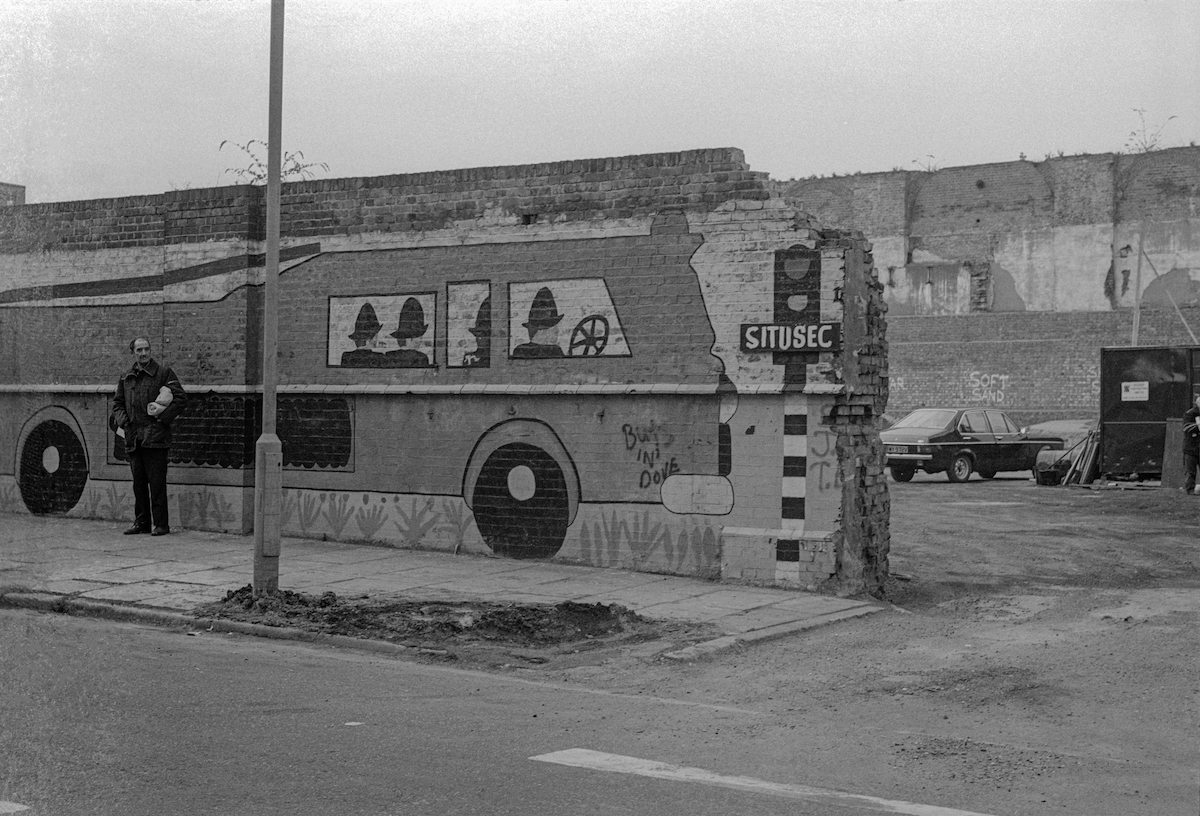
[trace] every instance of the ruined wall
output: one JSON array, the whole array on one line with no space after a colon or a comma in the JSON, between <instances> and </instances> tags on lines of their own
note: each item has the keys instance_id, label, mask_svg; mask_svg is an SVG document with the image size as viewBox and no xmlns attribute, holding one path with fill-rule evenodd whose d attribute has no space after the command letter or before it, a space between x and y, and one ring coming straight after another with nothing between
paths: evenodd
<instances>
[{"instance_id":1,"label":"ruined wall","mask_svg":"<svg viewBox=\"0 0 1200 816\"><path fill-rule=\"evenodd\" d=\"M1139 342L1193 342L1179 314L1199 333L1200 321L1190 316L1200 305L1200 149L1188 147L1131 155L1072 156L915 172L901 171L779 183L780 190L820 221L833 214L871 239L892 325L892 414L929 403L998 404L1033 419L1093 418L1098 414L1094 375L1101 346L1129 344L1135 298L1143 311Z\"/></svg>"},{"instance_id":2,"label":"ruined wall","mask_svg":"<svg viewBox=\"0 0 1200 816\"><path fill-rule=\"evenodd\" d=\"M282 193L278 432L284 445L284 534L625 567L783 585L878 591L887 570L887 506L877 428L885 397L886 346L869 246L860 233L826 232L749 168L737 149L287 184ZM6 509L118 518L129 515L128 474L122 445L106 426L108 402L133 334L148 334L156 357L174 366L192 395L172 447L171 508L181 526L248 532L253 516L253 451L260 420L263 201L259 187L228 187L132 198L0 208L0 502Z\"/></svg>"}]
</instances>

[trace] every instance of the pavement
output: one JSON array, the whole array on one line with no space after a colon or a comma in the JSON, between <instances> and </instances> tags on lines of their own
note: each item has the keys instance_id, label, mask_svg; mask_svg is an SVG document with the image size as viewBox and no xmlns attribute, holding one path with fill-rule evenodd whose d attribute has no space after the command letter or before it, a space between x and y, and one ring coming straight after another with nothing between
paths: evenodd
<instances>
[{"instance_id":1,"label":"pavement","mask_svg":"<svg viewBox=\"0 0 1200 816\"><path fill-rule=\"evenodd\" d=\"M279 588L311 595L331 591L343 597L367 596L553 604L565 601L622 605L645 617L665 621L710 624L716 634L712 639L663 655L676 660L696 659L742 644L769 640L889 609L889 605L793 590L719 583L693 578L603 568L287 538L281 541ZM196 618L195 607L224 599L225 593L253 582L253 537L180 529L166 536L122 535L127 523L22 514L0 514L0 604L168 625L210 628L278 638L326 641L363 648L367 641L243 623ZM379 642L377 650L404 648Z\"/></svg>"}]
</instances>

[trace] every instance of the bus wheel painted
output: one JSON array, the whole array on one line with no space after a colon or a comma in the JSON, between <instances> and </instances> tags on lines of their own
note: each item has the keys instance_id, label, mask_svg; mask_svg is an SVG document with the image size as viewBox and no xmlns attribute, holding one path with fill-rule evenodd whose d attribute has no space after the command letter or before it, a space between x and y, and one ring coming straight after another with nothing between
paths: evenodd
<instances>
[{"instance_id":1,"label":"bus wheel painted","mask_svg":"<svg viewBox=\"0 0 1200 816\"><path fill-rule=\"evenodd\" d=\"M552 557L562 546L571 519L565 474L552 456L537 446L522 442L511 442L496 449L486 459L476 480L471 503L478 527L484 540L497 555L520 559L542 559Z\"/></svg>"},{"instance_id":2,"label":"bus wheel painted","mask_svg":"<svg viewBox=\"0 0 1200 816\"><path fill-rule=\"evenodd\" d=\"M88 477L88 464L83 444L72 428L60 420L45 420L34 427L25 438L21 447L18 476L20 493L27 508L33 515L64 514L76 505L84 492Z\"/></svg>"},{"instance_id":3,"label":"bus wheel painted","mask_svg":"<svg viewBox=\"0 0 1200 816\"><path fill-rule=\"evenodd\" d=\"M573 330L570 340L568 350L568 356L599 356L607 345L610 329L609 321L602 315L589 315L580 321Z\"/></svg>"}]
</instances>

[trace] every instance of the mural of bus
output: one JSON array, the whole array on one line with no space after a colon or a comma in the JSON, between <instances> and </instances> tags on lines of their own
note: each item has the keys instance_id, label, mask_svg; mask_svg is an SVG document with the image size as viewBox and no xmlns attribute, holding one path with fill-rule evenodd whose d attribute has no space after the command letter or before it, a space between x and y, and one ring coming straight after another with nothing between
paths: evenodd
<instances>
[{"instance_id":1,"label":"mural of bus","mask_svg":"<svg viewBox=\"0 0 1200 816\"><path fill-rule=\"evenodd\" d=\"M886 398L882 297L862 235L816 229L806 216L743 177L741 193L716 169L704 177L714 200L667 206L638 191L636 212L618 216L596 203L594 213L545 219L488 215L456 223L441 181L475 184L492 171L508 190L546 173L575 172L570 163L395 179L341 180L326 200L318 183L300 186L295 208L312 207L312 222L294 216L280 254L277 431L283 446L282 532L294 536L806 586L875 568L886 555L886 482L874 419ZM124 225L93 249L65 250L0 232L0 510L128 520L131 512L130 478L122 441L108 426L112 393L132 336L149 336L155 357L173 367L190 393L186 412L175 420L169 495L174 526L247 533L253 524L255 444L261 425L262 242L252 235L256 205L224 206L246 191L220 188L166 195L176 226L126 247ZM678 173L671 161L709 160L699 155L632 157L603 163L628 165L610 183L637 192L648 175ZM364 220L394 218L408 206L409 190L429 190L430 202L409 212L422 226L393 230ZM59 216L112 206L105 201L18 210L20 218ZM226 210L233 225L210 240L203 231ZM322 207L351 208L341 222Z\"/></svg>"},{"instance_id":2,"label":"mural of bus","mask_svg":"<svg viewBox=\"0 0 1200 816\"><path fill-rule=\"evenodd\" d=\"M720 421L723 364L712 352L714 334L690 259L701 238L672 235L667 245L652 229L651 235L529 244L483 244L461 249L403 249L320 253L288 271L281 281L281 347L288 349L281 368L284 393L341 389L353 394L354 451L340 466L338 480L348 489L436 499L461 499L470 510L485 545L495 553L521 559L557 556L582 506L640 505L659 513L721 515L730 511L729 433ZM317 428L303 439L283 437L285 450L324 436ZM286 382L311 377L315 371L323 383L308 386ZM293 483L303 484L309 474L299 471Z\"/></svg>"}]
</instances>

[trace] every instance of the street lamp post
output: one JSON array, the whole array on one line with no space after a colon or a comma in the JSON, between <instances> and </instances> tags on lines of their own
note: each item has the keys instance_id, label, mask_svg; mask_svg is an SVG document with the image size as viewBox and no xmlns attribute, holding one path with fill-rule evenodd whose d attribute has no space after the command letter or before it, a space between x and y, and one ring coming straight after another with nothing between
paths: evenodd
<instances>
[{"instance_id":1,"label":"street lamp post","mask_svg":"<svg viewBox=\"0 0 1200 816\"><path fill-rule=\"evenodd\" d=\"M268 136L268 177L266 201L266 259L263 310L263 391L261 435L256 443L253 589L254 596L276 594L279 588L279 561L281 532L282 446L276 431L276 404L280 219L282 86L284 20L284 0L272 0L271 13Z\"/></svg>"}]
</instances>

